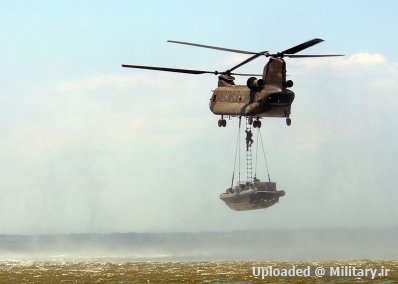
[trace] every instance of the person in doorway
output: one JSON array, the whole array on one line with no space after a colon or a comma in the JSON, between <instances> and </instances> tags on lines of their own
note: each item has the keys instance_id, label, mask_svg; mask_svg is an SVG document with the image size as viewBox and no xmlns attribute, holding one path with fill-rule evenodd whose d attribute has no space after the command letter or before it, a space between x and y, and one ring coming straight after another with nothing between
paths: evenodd
<instances>
[{"instance_id":1,"label":"person in doorway","mask_svg":"<svg viewBox=\"0 0 398 284\"><path fill-rule=\"evenodd\" d=\"M249 146L250 148L253 142L254 142L252 138L253 134L252 134L251 130L245 130L246 134L246 151L249 151Z\"/></svg>"}]
</instances>

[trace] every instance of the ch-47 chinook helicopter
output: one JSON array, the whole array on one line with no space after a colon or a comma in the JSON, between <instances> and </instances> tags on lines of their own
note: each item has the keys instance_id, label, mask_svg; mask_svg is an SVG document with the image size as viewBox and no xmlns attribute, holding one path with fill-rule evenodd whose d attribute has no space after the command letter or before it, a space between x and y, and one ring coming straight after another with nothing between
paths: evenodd
<instances>
[{"instance_id":1,"label":"ch-47 chinook helicopter","mask_svg":"<svg viewBox=\"0 0 398 284\"><path fill-rule=\"evenodd\" d=\"M218 87L214 90L210 100L210 110L217 115L221 115L221 119L217 122L219 127L226 127L226 121L223 117L248 117L249 123L256 128L261 128L261 123L260 118L265 117L285 117L287 126L291 124L290 113L291 115L291 105L295 96L294 92L289 89L293 86L293 80L286 80L286 64L283 58L327 57L344 56L335 54L321 55L297 55L295 54L324 40L316 38L280 52L272 54L267 51L256 52L226 48L192 43L177 41L168 41L168 42L237 53L248 54L252 56L235 66L223 72L195 70L136 65L122 65L123 67L144 69L191 74L213 74L218 75ZM232 71L261 56L269 57L269 62L264 66L263 75L235 73ZM235 85L234 80L235 78L231 75L240 76L251 76L247 81L247 85ZM262 76L261 80L254 76Z\"/></svg>"}]
</instances>

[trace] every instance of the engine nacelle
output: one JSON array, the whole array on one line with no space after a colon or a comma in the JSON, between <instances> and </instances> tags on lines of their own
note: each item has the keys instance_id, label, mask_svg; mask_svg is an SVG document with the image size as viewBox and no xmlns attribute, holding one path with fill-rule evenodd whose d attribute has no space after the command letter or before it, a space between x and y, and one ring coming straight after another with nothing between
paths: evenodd
<instances>
[{"instance_id":1,"label":"engine nacelle","mask_svg":"<svg viewBox=\"0 0 398 284\"><path fill-rule=\"evenodd\" d=\"M247 81L247 87L252 90L257 90L261 89L264 85L265 84L264 80L255 78L256 77L250 77Z\"/></svg>"},{"instance_id":2,"label":"engine nacelle","mask_svg":"<svg viewBox=\"0 0 398 284\"><path fill-rule=\"evenodd\" d=\"M285 87L289 88L293 86L293 81L291 80L287 80L284 85L285 85Z\"/></svg>"}]
</instances>

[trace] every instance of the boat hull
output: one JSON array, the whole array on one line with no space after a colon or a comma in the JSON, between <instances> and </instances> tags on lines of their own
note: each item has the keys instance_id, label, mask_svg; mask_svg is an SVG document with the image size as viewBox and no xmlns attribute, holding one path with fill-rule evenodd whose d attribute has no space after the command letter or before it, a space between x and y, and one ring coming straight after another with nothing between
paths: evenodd
<instances>
[{"instance_id":1,"label":"boat hull","mask_svg":"<svg viewBox=\"0 0 398 284\"><path fill-rule=\"evenodd\" d=\"M248 183L230 188L224 193L220 193L220 199L224 201L227 206L234 210L238 211L242 211L260 209L267 208L279 202L279 198L285 195L285 191L276 191L276 183L272 182L259 182Z\"/></svg>"}]
</instances>

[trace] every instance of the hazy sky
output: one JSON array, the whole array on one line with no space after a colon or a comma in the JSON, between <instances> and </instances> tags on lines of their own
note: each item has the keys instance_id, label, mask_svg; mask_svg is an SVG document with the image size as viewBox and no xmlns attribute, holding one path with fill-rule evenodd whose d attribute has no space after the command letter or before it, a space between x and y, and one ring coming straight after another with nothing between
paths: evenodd
<instances>
[{"instance_id":1,"label":"hazy sky","mask_svg":"<svg viewBox=\"0 0 398 284\"><path fill-rule=\"evenodd\" d=\"M398 1L261 1L208 1L40 1L0 1L0 233L124 232L137 231L222 231L275 228L362 227L397 226L398 104L398 37ZM173 74L121 68L121 64L137 64L223 71L248 57L240 55L167 43L168 39L201 43L239 49L280 51L316 37L326 41L309 49L307 53L344 53L344 58L320 59L286 59L296 98L292 106L292 126L286 127L284 119L264 118L262 130L271 177L286 194L277 205L268 209L245 212L233 212L217 197L230 185L237 131L237 119L229 121L226 128L218 128L217 119L208 108L209 98L217 83L216 76ZM239 70L260 73L266 59L260 58ZM236 83L245 84L246 78L239 78Z\"/></svg>"}]
</instances>

